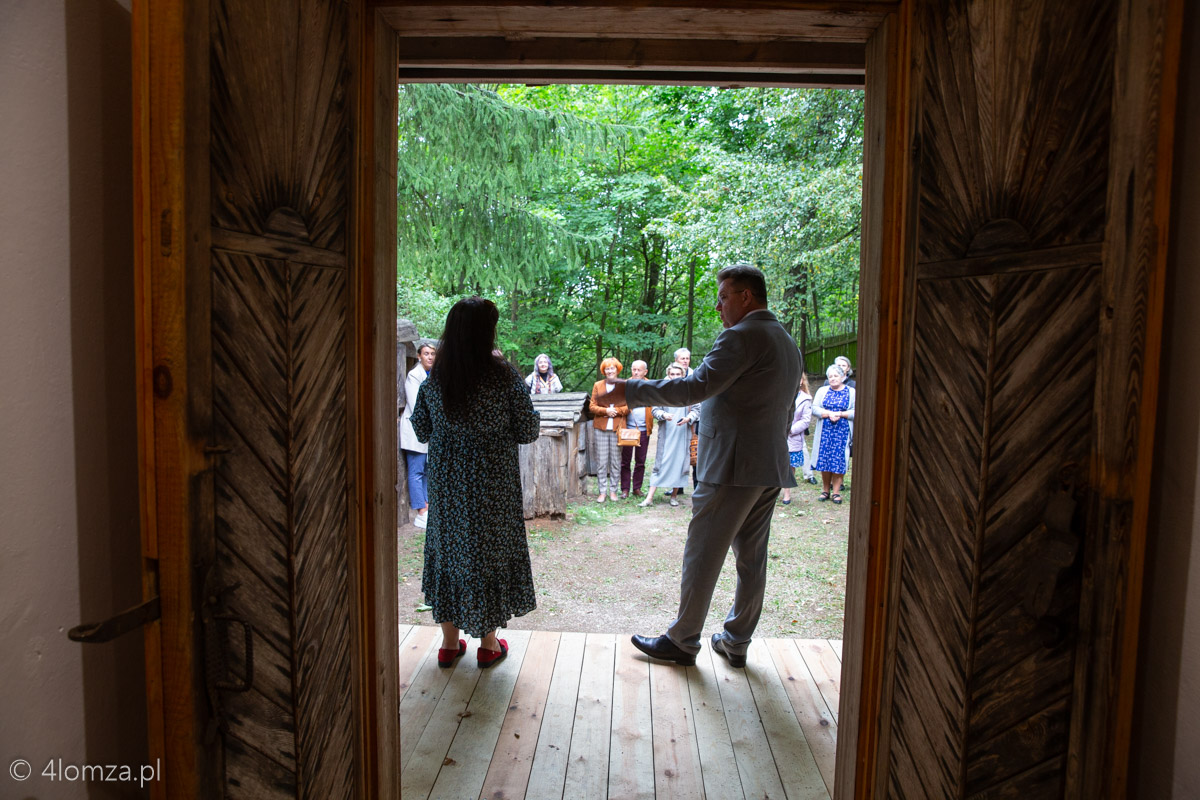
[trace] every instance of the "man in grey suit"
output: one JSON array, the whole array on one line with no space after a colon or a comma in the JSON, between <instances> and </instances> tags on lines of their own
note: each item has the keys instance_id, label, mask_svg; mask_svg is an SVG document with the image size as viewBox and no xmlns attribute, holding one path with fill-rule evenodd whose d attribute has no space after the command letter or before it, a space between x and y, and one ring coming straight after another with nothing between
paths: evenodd
<instances>
[{"instance_id":1,"label":"man in grey suit","mask_svg":"<svg viewBox=\"0 0 1200 800\"><path fill-rule=\"evenodd\" d=\"M688 377L653 381L630 380L624 383L625 404L682 406L701 402L697 464L699 484L693 495L693 511L684 552L678 616L662 637L633 636L633 644L649 656L687 666L694 664L712 595L728 550L734 549L738 577L734 600L721 633L712 634L712 647L735 667L745 666L747 648L760 617L763 604L770 524L775 501L782 486L796 486L788 461L786 438L803 370L802 357L793 339L768 309L764 273L752 266L740 263L720 270L717 309L725 328L702 363Z\"/></svg>"}]
</instances>

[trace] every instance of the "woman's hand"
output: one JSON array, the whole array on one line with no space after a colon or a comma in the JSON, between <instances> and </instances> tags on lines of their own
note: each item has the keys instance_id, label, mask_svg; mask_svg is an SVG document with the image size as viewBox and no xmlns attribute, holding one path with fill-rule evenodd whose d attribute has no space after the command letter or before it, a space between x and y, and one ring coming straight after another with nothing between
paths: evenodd
<instances>
[{"instance_id":1,"label":"woman's hand","mask_svg":"<svg viewBox=\"0 0 1200 800\"><path fill-rule=\"evenodd\" d=\"M688 424L688 420L686 416L685 416L676 421L676 425L681 425Z\"/></svg>"},{"instance_id":2,"label":"woman's hand","mask_svg":"<svg viewBox=\"0 0 1200 800\"><path fill-rule=\"evenodd\" d=\"M674 419L674 415L673 414L664 412L663 415L663 420L665 421L669 421Z\"/></svg>"},{"instance_id":3,"label":"woman's hand","mask_svg":"<svg viewBox=\"0 0 1200 800\"><path fill-rule=\"evenodd\" d=\"M606 410L607 412L607 416L611 418L617 416L616 408L611 407Z\"/></svg>"}]
</instances>

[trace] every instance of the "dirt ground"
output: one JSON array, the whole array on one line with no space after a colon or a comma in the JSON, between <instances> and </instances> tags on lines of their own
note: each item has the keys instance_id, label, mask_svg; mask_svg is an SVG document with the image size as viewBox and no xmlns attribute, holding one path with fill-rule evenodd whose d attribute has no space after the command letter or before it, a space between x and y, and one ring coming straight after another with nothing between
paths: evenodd
<instances>
[{"instance_id":1,"label":"dirt ground","mask_svg":"<svg viewBox=\"0 0 1200 800\"><path fill-rule=\"evenodd\" d=\"M672 508L660 493L652 508L638 508L633 499L600 504L589 502L569 507L566 519L538 519L526 521L539 608L509 624L511 628L560 631L661 634L674 617L678 597L682 551L691 510L690 491L679 507ZM771 535L766 600L757 634L762 637L841 638L845 588L849 491L844 491L845 503L818 502L819 486L804 484L794 490L790 506L777 502ZM424 531L407 524L399 529L399 603L401 624L433 624L430 612L417 610L423 600L420 587ZM718 583L705 632L718 631L731 602L736 574L730 554Z\"/></svg>"}]
</instances>

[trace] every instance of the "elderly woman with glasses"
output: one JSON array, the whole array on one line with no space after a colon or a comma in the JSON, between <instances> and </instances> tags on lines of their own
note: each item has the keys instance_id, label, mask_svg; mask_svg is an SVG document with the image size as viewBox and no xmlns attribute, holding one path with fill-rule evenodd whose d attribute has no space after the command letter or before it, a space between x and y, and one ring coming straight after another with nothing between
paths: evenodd
<instances>
[{"instance_id":1,"label":"elderly woman with glasses","mask_svg":"<svg viewBox=\"0 0 1200 800\"><path fill-rule=\"evenodd\" d=\"M531 395L558 393L563 391L563 386L559 378L556 374L551 360L547 354L543 353L536 356L534 371L525 377L525 381L530 390Z\"/></svg>"},{"instance_id":2,"label":"elderly woman with glasses","mask_svg":"<svg viewBox=\"0 0 1200 800\"><path fill-rule=\"evenodd\" d=\"M836 505L842 502L841 492L848 463L855 404L855 389L845 384L846 375L842 367L836 363L829 366L826 373L827 382L816 391L812 404L812 416L816 421L813 448L814 469L822 473L822 491L818 499L822 501L832 500Z\"/></svg>"}]
</instances>

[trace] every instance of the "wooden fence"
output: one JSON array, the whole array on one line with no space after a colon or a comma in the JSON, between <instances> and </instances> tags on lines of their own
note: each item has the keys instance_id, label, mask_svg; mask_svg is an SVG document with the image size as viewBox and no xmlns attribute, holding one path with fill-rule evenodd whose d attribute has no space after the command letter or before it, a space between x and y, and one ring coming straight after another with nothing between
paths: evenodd
<instances>
[{"instance_id":1,"label":"wooden fence","mask_svg":"<svg viewBox=\"0 0 1200 800\"><path fill-rule=\"evenodd\" d=\"M847 321L849 322L836 324L832 330L823 330L820 337L814 335L810 332L803 345L806 371L811 375L819 375L823 377L828 366L839 356L847 356L853 365L858 364L857 343L857 321Z\"/></svg>"}]
</instances>

